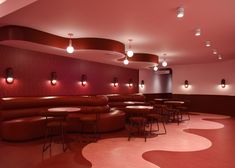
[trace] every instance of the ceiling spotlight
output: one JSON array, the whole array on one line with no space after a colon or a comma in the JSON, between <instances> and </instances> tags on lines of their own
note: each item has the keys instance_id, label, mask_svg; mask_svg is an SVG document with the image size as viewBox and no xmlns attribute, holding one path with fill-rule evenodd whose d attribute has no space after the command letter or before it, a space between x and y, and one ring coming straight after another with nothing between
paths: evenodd
<instances>
[{"instance_id":1,"label":"ceiling spotlight","mask_svg":"<svg viewBox=\"0 0 235 168\"><path fill-rule=\"evenodd\" d=\"M183 7L179 7L177 10L177 16L178 18L182 18L184 15L184 8Z\"/></svg>"},{"instance_id":2,"label":"ceiling spotlight","mask_svg":"<svg viewBox=\"0 0 235 168\"><path fill-rule=\"evenodd\" d=\"M167 63L165 59L162 63L162 66L165 67L166 67L168 63Z\"/></svg>"},{"instance_id":3,"label":"ceiling spotlight","mask_svg":"<svg viewBox=\"0 0 235 168\"><path fill-rule=\"evenodd\" d=\"M201 34L201 29L197 28L199 29L196 29L195 34L195 36L200 36Z\"/></svg>"},{"instance_id":4,"label":"ceiling spotlight","mask_svg":"<svg viewBox=\"0 0 235 168\"><path fill-rule=\"evenodd\" d=\"M156 64L153 68L154 71L157 71L158 69L158 68Z\"/></svg>"},{"instance_id":5,"label":"ceiling spotlight","mask_svg":"<svg viewBox=\"0 0 235 168\"><path fill-rule=\"evenodd\" d=\"M210 41L206 41L205 43L206 47L210 47L211 45Z\"/></svg>"},{"instance_id":6,"label":"ceiling spotlight","mask_svg":"<svg viewBox=\"0 0 235 168\"><path fill-rule=\"evenodd\" d=\"M129 62L127 58L128 57L126 57L123 62L126 66L127 64L128 66Z\"/></svg>"},{"instance_id":7,"label":"ceiling spotlight","mask_svg":"<svg viewBox=\"0 0 235 168\"><path fill-rule=\"evenodd\" d=\"M0 4L2 4L7 0L0 0Z\"/></svg>"},{"instance_id":8,"label":"ceiling spotlight","mask_svg":"<svg viewBox=\"0 0 235 168\"><path fill-rule=\"evenodd\" d=\"M218 53L216 49L213 49L213 54L216 55Z\"/></svg>"},{"instance_id":9,"label":"ceiling spotlight","mask_svg":"<svg viewBox=\"0 0 235 168\"><path fill-rule=\"evenodd\" d=\"M131 45L132 39L128 39L128 48L127 55L128 57L132 57L134 54L132 50L131 49Z\"/></svg>"},{"instance_id":10,"label":"ceiling spotlight","mask_svg":"<svg viewBox=\"0 0 235 168\"><path fill-rule=\"evenodd\" d=\"M222 60L222 56L220 55L218 55L218 59L221 60Z\"/></svg>"},{"instance_id":11,"label":"ceiling spotlight","mask_svg":"<svg viewBox=\"0 0 235 168\"><path fill-rule=\"evenodd\" d=\"M69 45L66 50L67 50L67 52L71 54L72 53L74 52L74 47L72 45L72 41L71 37L74 35L71 33L68 34L70 38L69 40Z\"/></svg>"}]
</instances>

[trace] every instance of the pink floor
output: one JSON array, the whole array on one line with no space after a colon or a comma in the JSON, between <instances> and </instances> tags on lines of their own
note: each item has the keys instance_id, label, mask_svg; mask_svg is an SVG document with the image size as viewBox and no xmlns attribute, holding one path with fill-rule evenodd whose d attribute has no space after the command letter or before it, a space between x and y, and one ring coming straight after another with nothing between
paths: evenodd
<instances>
[{"instance_id":1,"label":"pink floor","mask_svg":"<svg viewBox=\"0 0 235 168\"><path fill-rule=\"evenodd\" d=\"M164 168L180 167L184 168L209 167L224 167L229 168L235 167L235 163L233 159L235 152L233 148L235 145L235 138L233 131L235 128L235 119L224 116L207 114L202 114L198 115L192 115L190 121L186 121L177 125L176 123L166 124L167 134L158 136L154 135L148 138L146 143L143 138L131 138L131 141L127 141L127 133L125 130L118 132L106 134L103 134L101 139L96 143L82 144L73 140L70 144L71 150L63 153L60 144L54 144L53 147L52 156L49 155L49 152L42 156L42 140L22 143L18 143L0 142L0 168L27 168L25 167L35 168L45 167L70 168L79 167L86 168L90 167L95 168L118 168L122 167L129 168L155 168L160 167ZM70 137L75 140L79 138L77 134Z\"/></svg>"}]
</instances>

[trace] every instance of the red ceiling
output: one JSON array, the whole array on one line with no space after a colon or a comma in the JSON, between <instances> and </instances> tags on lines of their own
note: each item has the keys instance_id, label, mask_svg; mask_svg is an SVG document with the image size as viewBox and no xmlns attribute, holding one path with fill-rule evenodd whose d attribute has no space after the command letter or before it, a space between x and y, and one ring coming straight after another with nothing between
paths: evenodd
<instances>
[{"instance_id":1,"label":"red ceiling","mask_svg":"<svg viewBox=\"0 0 235 168\"><path fill-rule=\"evenodd\" d=\"M229 0L169 0L134 0L58 0L39 0L30 4L30 0L25 0L25 5L21 4L21 9L15 8L15 12L10 11L13 2L19 6L19 0L9 0L0 5L0 11L6 11L7 8L11 13L7 15L1 14L0 25L19 25L29 27L50 33L59 36L66 37L69 32L73 33L75 38L84 37L92 37L107 38L119 41L127 45L128 39L133 39L132 48L134 52L155 54L159 56L161 61L166 53L165 57L170 65L179 64L185 64L204 63L220 61L212 52L212 49L216 49L222 56L224 61L235 57L235 0ZM86 59L94 61L123 66L125 66L120 62L115 61L121 56L114 53L108 54L95 53L94 51L90 54L77 51L73 56L82 59ZM9 42L1 42L5 44L67 56L65 51L60 51L42 46L20 42ZM184 7L185 13L185 17L180 19L176 17L176 11L179 6ZM136 68L144 68L146 64L142 65L131 63L127 67ZM196 28L200 28L203 34L198 37L194 36L194 32ZM212 47L205 47L204 42L210 39Z\"/></svg>"}]
</instances>

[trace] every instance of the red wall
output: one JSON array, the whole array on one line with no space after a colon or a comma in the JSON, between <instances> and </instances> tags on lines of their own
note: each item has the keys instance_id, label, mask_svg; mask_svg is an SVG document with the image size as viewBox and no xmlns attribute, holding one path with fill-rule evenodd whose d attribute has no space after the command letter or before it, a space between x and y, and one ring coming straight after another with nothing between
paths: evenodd
<instances>
[{"instance_id":1,"label":"red wall","mask_svg":"<svg viewBox=\"0 0 235 168\"><path fill-rule=\"evenodd\" d=\"M100 94L123 93L138 93L138 86L139 74L138 70L131 69L110 65L70 58L54 55L20 49L0 45L0 70L1 74L0 89L0 97L19 96L38 96L61 95L83 95ZM15 80L13 84L6 84L5 79L5 69L9 67L13 68ZM58 81L57 85L53 86L50 83L50 75L52 71L56 71ZM86 74L88 83L85 87L81 86L80 82L82 74ZM114 77L118 77L119 86L116 88L110 85ZM126 85L131 77L135 84L134 87L130 88L126 86Z\"/></svg>"}]
</instances>

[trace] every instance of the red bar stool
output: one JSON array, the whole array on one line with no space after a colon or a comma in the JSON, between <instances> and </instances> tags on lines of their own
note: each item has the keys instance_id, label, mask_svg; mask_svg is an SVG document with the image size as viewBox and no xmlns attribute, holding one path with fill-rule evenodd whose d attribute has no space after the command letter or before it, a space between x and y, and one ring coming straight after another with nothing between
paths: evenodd
<instances>
[{"instance_id":1,"label":"red bar stool","mask_svg":"<svg viewBox=\"0 0 235 168\"><path fill-rule=\"evenodd\" d=\"M81 116L79 121L81 125L81 142L95 142L100 138L99 129L99 128L98 124L100 119L100 112L96 112L96 113L92 115L88 115L84 114L85 115Z\"/></svg>"},{"instance_id":2,"label":"red bar stool","mask_svg":"<svg viewBox=\"0 0 235 168\"><path fill-rule=\"evenodd\" d=\"M49 147L50 151L50 155L51 153L51 151L53 140L55 140L55 137L58 137L62 144L62 148L64 153L69 147L68 144L65 139L66 134L66 130L67 124L66 118L68 114L67 112L63 112L59 111L58 112L52 111L54 112L45 112L46 121L45 124L45 132L43 148L43 154Z\"/></svg>"}]
</instances>

